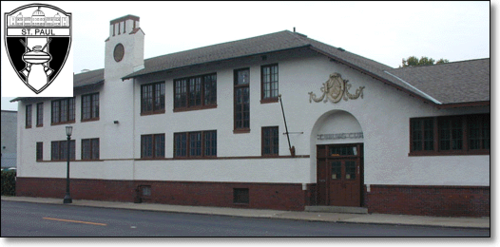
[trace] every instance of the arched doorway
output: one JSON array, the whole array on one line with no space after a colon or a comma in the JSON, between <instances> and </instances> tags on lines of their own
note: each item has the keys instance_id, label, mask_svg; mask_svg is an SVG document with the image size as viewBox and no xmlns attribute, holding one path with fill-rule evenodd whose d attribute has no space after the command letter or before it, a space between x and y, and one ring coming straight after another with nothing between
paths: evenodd
<instances>
[{"instance_id":1,"label":"arched doorway","mask_svg":"<svg viewBox=\"0 0 500 247\"><path fill-rule=\"evenodd\" d=\"M363 133L360 125L356 118L351 114L345 111L338 110L334 110L326 113L318 119L313 129L311 139L311 151L316 154L313 161L316 163L316 201L318 205L337 206L349 206L360 207L363 203L363 155L364 151L363 142Z\"/></svg>"}]
</instances>

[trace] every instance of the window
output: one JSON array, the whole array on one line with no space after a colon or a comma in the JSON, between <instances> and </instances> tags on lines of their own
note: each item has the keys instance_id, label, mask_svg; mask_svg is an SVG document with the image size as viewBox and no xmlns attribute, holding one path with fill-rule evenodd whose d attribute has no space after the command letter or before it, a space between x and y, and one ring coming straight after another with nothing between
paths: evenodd
<instances>
[{"instance_id":1,"label":"window","mask_svg":"<svg viewBox=\"0 0 500 247\"><path fill-rule=\"evenodd\" d=\"M233 188L233 203L249 204L249 189L247 188Z\"/></svg>"},{"instance_id":2,"label":"window","mask_svg":"<svg viewBox=\"0 0 500 247\"><path fill-rule=\"evenodd\" d=\"M37 106L37 115L36 126L38 127L42 127L43 125L43 101L42 103L38 103Z\"/></svg>"},{"instance_id":3,"label":"window","mask_svg":"<svg viewBox=\"0 0 500 247\"><path fill-rule=\"evenodd\" d=\"M481 114L479 115L471 115L451 116L428 118L418 118L410 119L410 155L443 155L466 154L488 154L490 147L490 114Z\"/></svg>"},{"instance_id":4,"label":"window","mask_svg":"<svg viewBox=\"0 0 500 247\"><path fill-rule=\"evenodd\" d=\"M81 159L84 160L99 160L100 151L99 150L99 138L95 138L93 139L82 139L82 155Z\"/></svg>"},{"instance_id":5,"label":"window","mask_svg":"<svg viewBox=\"0 0 500 247\"><path fill-rule=\"evenodd\" d=\"M278 66L279 65L275 64L274 65L270 65L262 66L261 69L261 99L263 103L268 102L277 102L278 100L279 91L278 76Z\"/></svg>"},{"instance_id":6,"label":"window","mask_svg":"<svg viewBox=\"0 0 500 247\"><path fill-rule=\"evenodd\" d=\"M185 158L189 157L194 158L213 157L217 157L217 135L215 130L213 131L202 131L194 132L174 133L174 157L179 158Z\"/></svg>"},{"instance_id":7,"label":"window","mask_svg":"<svg viewBox=\"0 0 500 247\"><path fill-rule=\"evenodd\" d=\"M236 70L234 73L234 127L235 133L242 133L249 132L250 128L250 111L249 80L249 69L243 69L241 70Z\"/></svg>"},{"instance_id":8,"label":"window","mask_svg":"<svg viewBox=\"0 0 500 247\"><path fill-rule=\"evenodd\" d=\"M141 86L141 115L155 114L164 113L165 111L165 82L156 83L144 85Z\"/></svg>"},{"instance_id":9,"label":"window","mask_svg":"<svg viewBox=\"0 0 500 247\"><path fill-rule=\"evenodd\" d=\"M26 109L25 124L25 128L31 128L32 124L32 105L30 104L31 105L26 105Z\"/></svg>"},{"instance_id":10,"label":"window","mask_svg":"<svg viewBox=\"0 0 500 247\"><path fill-rule=\"evenodd\" d=\"M265 156L273 155L274 156L279 155L279 131L278 127L262 127L262 155Z\"/></svg>"},{"instance_id":11,"label":"window","mask_svg":"<svg viewBox=\"0 0 500 247\"><path fill-rule=\"evenodd\" d=\"M99 93L95 93L93 94L83 95L82 98L82 110L81 108L82 114L82 121L94 120L98 120L99 118Z\"/></svg>"},{"instance_id":12,"label":"window","mask_svg":"<svg viewBox=\"0 0 500 247\"><path fill-rule=\"evenodd\" d=\"M52 101L52 106L51 110L52 118L52 124L59 124L75 122L75 98L68 98L64 99L56 100Z\"/></svg>"},{"instance_id":13,"label":"window","mask_svg":"<svg viewBox=\"0 0 500 247\"><path fill-rule=\"evenodd\" d=\"M51 160L54 161L66 161L67 159L67 140L63 140L65 141L52 141L51 144ZM71 140L70 143L70 160L75 160L75 140Z\"/></svg>"},{"instance_id":14,"label":"window","mask_svg":"<svg viewBox=\"0 0 500 247\"><path fill-rule=\"evenodd\" d=\"M216 74L209 74L205 75L174 80L174 111L194 110L199 109L212 108L216 107L217 101L217 79Z\"/></svg>"},{"instance_id":15,"label":"window","mask_svg":"<svg viewBox=\"0 0 500 247\"><path fill-rule=\"evenodd\" d=\"M165 134L152 134L150 135L142 135L141 138L141 158L147 159L160 158L164 158L165 156Z\"/></svg>"},{"instance_id":16,"label":"window","mask_svg":"<svg viewBox=\"0 0 500 247\"><path fill-rule=\"evenodd\" d=\"M36 160L38 161L42 161L43 159L43 142L37 142L36 145Z\"/></svg>"}]
</instances>

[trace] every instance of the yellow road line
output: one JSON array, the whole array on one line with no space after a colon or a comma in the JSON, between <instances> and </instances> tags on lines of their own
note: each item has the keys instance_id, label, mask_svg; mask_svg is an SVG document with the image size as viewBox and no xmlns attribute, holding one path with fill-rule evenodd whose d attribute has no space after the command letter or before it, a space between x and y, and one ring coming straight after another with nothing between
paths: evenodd
<instances>
[{"instance_id":1,"label":"yellow road line","mask_svg":"<svg viewBox=\"0 0 500 247\"><path fill-rule=\"evenodd\" d=\"M62 219L46 217L44 217L41 219L50 220L66 222L77 223L85 224L96 225L103 226L107 226L107 224L101 223L92 222L80 221L74 220Z\"/></svg>"}]
</instances>

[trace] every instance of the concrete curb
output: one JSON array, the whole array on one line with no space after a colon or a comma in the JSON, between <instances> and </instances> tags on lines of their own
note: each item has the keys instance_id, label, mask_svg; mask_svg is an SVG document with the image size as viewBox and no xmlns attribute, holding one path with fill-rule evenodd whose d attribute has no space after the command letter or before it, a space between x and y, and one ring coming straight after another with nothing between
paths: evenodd
<instances>
[{"instance_id":1,"label":"concrete curb","mask_svg":"<svg viewBox=\"0 0 500 247\"><path fill-rule=\"evenodd\" d=\"M84 200L73 200L73 204L68 204L68 206L78 206L121 209L164 212L197 214L222 216L243 217L309 221L364 224L402 225L444 227L490 229L490 217L479 218L467 217L443 217L400 215L376 214L355 214L333 213L295 211L287 211L256 209L248 209L194 206L187 206L160 204L100 201ZM43 198L27 197L1 196L1 201L10 201L36 203L55 204L63 205L63 198Z\"/></svg>"}]
</instances>

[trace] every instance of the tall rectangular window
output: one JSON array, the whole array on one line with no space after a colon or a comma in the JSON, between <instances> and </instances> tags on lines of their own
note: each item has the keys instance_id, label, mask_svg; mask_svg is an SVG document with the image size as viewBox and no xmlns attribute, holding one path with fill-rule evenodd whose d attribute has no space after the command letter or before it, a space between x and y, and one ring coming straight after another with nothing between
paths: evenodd
<instances>
[{"instance_id":1,"label":"tall rectangular window","mask_svg":"<svg viewBox=\"0 0 500 247\"><path fill-rule=\"evenodd\" d=\"M99 93L92 93L94 94L82 95L82 109L81 107L82 115L82 121L97 120L99 119Z\"/></svg>"},{"instance_id":2,"label":"tall rectangular window","mask_svg":"<svg viewBox=\"0 0 500 247\"><path fill-rule=\"evenodd\" d=\"M262 66L261 69L261 98L263 102L271 102L278 101L279 90L278 75L278 66L279 65L275 64L274 65L270 65Z\"/></svg>"},{"instance_id":3,"label":"tall rectangular window","mask_svg":"<svg viewBox=\"0 0 500 247\"><path fill-rule=\"evenodd\" d=\"M157 83L149 84L141 86L141 114L157 114L165 112L165 82L159 82Z\"/></svg>"},{"instance_id":4,"label":"tall rectangular window","mask_svg":"<svg viewBox=\"0 0 500 247\"><path fill-rule=\"evenodd\" d=\"M268 155L274 156L279 155L279 128L277 127L262 127L262 155L265 156L270 156Z\"/></svg>"},{"instance_id":5,"label":"tall rectangular window","mask_svg":"<svg viewBox=\"0 0 500 247\"><path fill-rule=\"evenodd\" d=\"M204 75L179 79L174 80L174 111L180 111L201 109L210 108L216 107L217 101L217 79L216 74L210 74Z\"/></svg>"},{"instance_id":6,"label":"tall rectangular window","mask_svg":"<svg viewBox=\"0 0 500 247\"><path fill-rule=\"evenodd\" d=\"M152 134L150 135L142 135L141 138L141 158L151 159L156 158L164 158L165 156L165 134Z\"/></svg>"},{"instance_id":7,"label":"tall rectangular window","mask_svg":"<svg viewBox=\"0 0 500 247\"><path fill-rule=\"evenodd\" d=\"M28 105L26 105L25 120L25 128L31 128L32 126L32 105L30 104Z\"/></svg>"},{"instance_id":8,"label":"tall rectangular window","mask_svg":"<svg viewBox=\"0 0 500 247\"><path fill-rule=\"evenodd\" d=\"M43 125L43 101L42 103L38 103L37 106L37 115L36 126L38 127L42 127Z\"/></svg>"},{"instance_id":9,"label":"tall rectangular window","mask_svg":"<svg viewBox=\"0 0 500 247\"><path fill-rule=\"evenodd\" d=\"M36 160L38 161L42 161L43 159L43 142L37 142L36 145Z\"/></svg>"},{"instance_id":10,"label":"tall rectangular window","mask_svg":"<svg viewBox=\"0 0 500 247\"><path fill-rule=\"evenodd\" d=\"M250 69L244 69L240 70L236 70L234 73L234 130L238 132L238 131L247 132L250 130L250 107L249 84L249 74Z\"/></svg>"},{"instance_id":11,"label":"tall rectangular window","mask_svg":"<svg viewBox=\"0 0 500 247\"><path fill-rule=\"evenodd\" d=\"M57 100L52 101L51 110L52 120L52 124L54 124L71 123L75 121L75 98L67 98L63 99Z\"/></svg>"},{"instance_id":12,"label":"tall rectangular window","mask_svg":"<svg viewBox=\"0 0 500 247\"><path fill-rule=\"evenodd\" d=\"M190 157L194 158L213 157L217 157L217 135L215 130L211 131L202 131L192 132L174 133L174 157L179 158L185 158Z\"/></svg>"},{"instance_id":13,"label":"tall rectangular window","mask_svg":"<svg viewBox=\"0 0 500 247\"><path fill-rule=\"evenodd\" d=\"M67 140L63 140L65 141L52 141L51 144L51 160L56 161L66 161L67 159ZM70 140L70 160L75 160L75 140Z\"/></svg>"},{"instance_id":14,"label":"tall rectangular window","mask_svg":"<svg viewBox=\"0 0 500 247\"><path fill-rule=\"evenodd\" d=\"M92 139L82 139L82 155L81 159L84 160L99 160L100 153L99 148L99 138L94 138Z\"/></svg>"},{"instance_id":15,"label":"tall rectangular window","mask_svg":"<svg viewBox=\"0 0 500 247\"><path fill-rule=\"evenodd\" d=\"M430 118L418 118L410 119L410 155L444 155L467 154L488 154L490 149L490 114L477 114L475 115L447 116Z\"/></svg>"}]
</instances>

